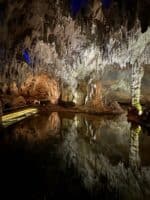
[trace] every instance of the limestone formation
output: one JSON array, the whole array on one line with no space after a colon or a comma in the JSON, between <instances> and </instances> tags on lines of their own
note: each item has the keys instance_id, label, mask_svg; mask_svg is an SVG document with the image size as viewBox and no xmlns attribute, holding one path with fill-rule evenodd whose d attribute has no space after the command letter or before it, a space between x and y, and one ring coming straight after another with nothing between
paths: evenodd
<instances>
[{"instance_id":1,"label":"limestone formation","mask_svg":"<svg viewBox=\"0 0 150 200\"><path fill-rule=\"evenodd\" d=\"M19 96L15 98L12 100L12 107L16 108L17 107L22 107L26 105L26 102L23 96Z\"/></svg>"},{"instance_id":2,"label":"limestone formation","mask_svg":"<svg viewBox=\"0 0 150 200\"><path fill-rule=\"evenodd\" d=\"M108 101L131 102L131 82L133 79L130 75L131 66L138 62L138 66L150 66L150 58L149 54L150 50L150 16L149 12L150 4L149 0L139 0L130 2L121 0L122 1L115 0L111 2L110 6L105 6L104 1L94 0L89 0L87 5L83 8L79 9L77 13L70 9L70 0L32 0L29 4L26 0L18 1L7 1L1 0L0 5L1 9L0 13L1 19L0 23L1 27L0 34L0 90L5 95L0 98L6 100L6 95L15 96L23 95L27 103L42 99L50 101L53 104L57 104L59 100L73 102L79 105L83 105L91 93L87 94L87 86L91 87L88 81L94 82L98 81L101 85L101 93L99 99L103 98L104 102L99 102L102 104ZM150 102L149 95L147 88L148 83L147 78L148 74L144 73L141 86L140 97L143 102ZM93 105L97 105L97 102L93 98Z\"/></svg>"}]
</instances>

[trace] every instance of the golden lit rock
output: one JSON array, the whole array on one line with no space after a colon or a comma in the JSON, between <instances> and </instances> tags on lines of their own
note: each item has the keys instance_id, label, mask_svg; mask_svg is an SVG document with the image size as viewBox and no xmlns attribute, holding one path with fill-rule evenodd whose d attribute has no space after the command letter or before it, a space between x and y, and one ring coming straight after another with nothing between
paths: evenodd
<instances>
[{"instance_id":1,"label":"golden lit rock","mask_svg":"<svg viewBox=\"0 0 150 200\"><path fill-rule=\"evenodd\" d=\"M14 97L12 101L12 107L21 107L26 105L26 102L23 96L17 96L19 97Z\"/></svg>"},{"instance_id":2,"label":"golden lit rock","mask_svg":"<svg viewBox=\"0 0 150 200\"><path fill-rule=\"evenodd\" d=\"M17 88L16 82L12 82L10 85L10 91L11 95L15 95L15 96L19 95L18 86Z\"/></svg>"},{"instance_id":3,"label":"golden lit rock","mask_svg":"<svg viewBox=\"0 0 150 200\"><path fill-rule=\"evenodd\" d=\"M60 94L59 83L53 78L49 78L49 76L42 74L43 75L31 76L27 78L27 79L21 87L21 92L24 97L28 99L29 98L34 100L35 99L40 101L41 100L45 100L49 101L53 104L56 104L58 101Z\"/></svg>"}]
</instances>

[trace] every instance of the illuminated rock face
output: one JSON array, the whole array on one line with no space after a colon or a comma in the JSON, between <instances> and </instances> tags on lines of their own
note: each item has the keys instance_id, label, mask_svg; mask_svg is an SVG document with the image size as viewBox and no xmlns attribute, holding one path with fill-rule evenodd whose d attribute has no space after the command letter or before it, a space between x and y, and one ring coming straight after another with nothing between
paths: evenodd
<instances>
[{"instance_id":1,"label":"illuminated rock face","mask_svg":"<svg viewBox=\"0 0 150 200\"><path fill-rule=\"evenodd\" d=\"M14 98L12 102L12 107L19 107L27 105L26 104L26 102L23 96L19 96L15 98Z\"/></svg>"},{"instance_id":2,"label":"illuminated rock face","mask_svg":"<svg viewBox=\"0 0 150 200\"><path fill-rule=\"evenodd\" d=\"M129 1L111 1L110 5L106 7L104 1L94 0L79 9L77 13L73 15L70 9L69 1L64 0L60 1L32 0L30 4L26 1L8 2L8 4L3 0L0 2L1 11L1 21L0 42L1 46L0 53L0 88L5 94L10 87L9 91L15 95L20 95L20 88L24 88L24 91L27 92L23 84L29 81L30 74L33 74L33 79L37 79L31 88L29 96L35 100L41 98L48 99L53 103L57 103L60 93L58 87L68 85L64 87L67 91L62 91L62 100L76 102L77 105L83 105L87 95L87 87L79 85L87 85L91 87L88 82L92 79L91 83L96 81L100 81L102 86L102 92L98 98L110 99L111 101L115 100L125 102L131 102L131 91L129 83L132 79L128 71L123 81L121 81L122 71L138 62L139 66L146 64L150 64L150 59L149 55L150 49L150 28L148 27L150 23L149 10L150 4L148 0L143 0L133 1L129 5ZM103 81L103 75L108 74L111 68L113 73L115 68L118 68L117 77L118 83L112 83L109 92ZM43 82L47 82L47 78L38 85L39 75L43 74L50 75L54 80L48 83L49 90ZM144 95L142 101L149 101L148 97ZM142 89L148 83L143 81Z\"/></svg>"},{"instance_id":3,"label":"illuminated rock face","mask_svg":"<svg viewBox=\"0 0 150 200\"><path fill-rule=\"evenodd\" d=\"M11 83L9 89L10 87L10 93L15 96L18 96L19 94L18 89L16 83L17 82L13 82Z\"/></svg>"},{"instance_id":4,"label":"illuminated rock face","mask_svg":"<svg viewBox=\"0 0 150 200\"><path fill-rule=\"evenodd\" d=\"M142 106L140 104L141 88L141 82L144 72L143 68L141 68L143 67L138 65L140 64L136 63L132 66L132 83L131 87L132 97L132 104L137 110L139 115L141 115L143 113L142 108Z\"/></svg>"},{"instance_id":5,"label":"illuminated rock face","mask_svg":"<svg viewBox=\"0 0 150 200\"><path fill-rule=\"evenodd\" d=\"M51 102L52 104L56 104L58 101L60 94L58 82L52 78L50 78L46 75L39 75L35 76L31 76L27 78L27 79L21 87L21 92L24 97L25 95L25 98L33 100L35 99L38 100L47 100Z\"/></svg>"},{"instance_id":6,"label":"illuminated rock face","mask_svg":"<svg viewBox=\"0 0 150 200\"><path fill-rule=\"evenodd\" d=\"M99 107L103 108L102 92L102 88L101 83L100 81L95 81L90 83L89 84L87 90L88 90L87 95L85 100L85 104L86 104L93 107Z\"/></svg>"}]
</instances>

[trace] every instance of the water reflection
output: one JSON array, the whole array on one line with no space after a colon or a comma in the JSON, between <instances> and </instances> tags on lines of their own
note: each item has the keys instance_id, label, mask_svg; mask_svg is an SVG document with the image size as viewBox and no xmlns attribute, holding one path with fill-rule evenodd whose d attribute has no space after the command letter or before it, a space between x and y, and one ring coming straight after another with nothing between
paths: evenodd
<instances>
[{"instance_id":1,"label":"water reflection","mask_svg":"<svg viewBox=\"0 0 150 200\"><path fill-rule=\"evenodd\" d=\"M49 123L48 122L49 127L48 128L47 126L48 130L50 130L50 132L54 134L59 133L61 124L60 118L58 113L56 112L52 112L49 117L48 119Z\"/></svg>"},{"instance_id":2,"label":"water reflection","mask_svg":"<svg viewBox=\"0 0 150 200\"><path fill-rule=\"evenodd\" d=\"M130 167L134 170L139 169L140 167L140 162L139 147L139 137L142 131L142 129L140 125L134 125L131 127L130 140L130 148L129 159Z\"/></svg>"},{"instance_id":3,"label":"water reflection","mask_svg":"<svg viewBox=\"0 0 150 200\"><path fill-rule=\"evenodd\" d=\"M39 191L42 197L37 199L50 198L55 199L59 193L63 196L69 195L70 198L74 196L83 197L88 197L92 199L96 199L101 197L104 199L149 199L150 193L150 161L148 155L150 148L150 141L146 135L141 133L142 129L138 126L132 126L127 120L126 115L112 116L96 116L80 114L62 113L53 112L34 117L21 122L10 128L5 129L4 137L0 139L1 143L0 148L0 156L6 153L6 157L13 152L13 157L18 158L13 160L15 167L20 170L20 152L22 152L23 160L22 168L26 171L26 167L29 165L31 169L30 175L34 184L34 178L36 183L40 184L38 190L37 188L32 192L34 196L39 197ZM15 174L18 174L17 169ZM39 182L35 180L40 179ZM5 171L5 166L3 170Z\"/></svg>"},{"instance_id":4,"label":"water reflection","mask_svg":"<svg viewBox=\"0 0 150 200\"><path fill-rule=\"evenodd\" d=\"M94 120L90 119L90 117L86 117L80 115L75 117L73 121L63 120L63 130L65 137L61 150L63 153L64 162L66 163L67 168L73 165L78 172L78 173L82 178L85 187L89 190L96 195L105 188L107 193L113 193L117 195L117 199L141 199L150 195L150 168L140 167L139 144L139 138L141 131L141 126L133 127L131 124L127 122L126 116L123 115L112 119L105 118L105 117Z\"/></svg>"},{"instance_id":5,"label":"water reflection","mask_svg":"<svg viewBox=\"0 0 150 200\"><path fill-rule=\"evenodd\" d=\"M61 122L60 123L60 118L57 112L52 112L49 116L35 117L32 118L32 121L31 119L26 121L26 122L23 121L17 125L12 129L13 135L18 141L20 139L28 141L30 143L41 140L45 140L49 138L50 136L59 134L60 130L60 126Z\"/></svg>"}]
</instances>

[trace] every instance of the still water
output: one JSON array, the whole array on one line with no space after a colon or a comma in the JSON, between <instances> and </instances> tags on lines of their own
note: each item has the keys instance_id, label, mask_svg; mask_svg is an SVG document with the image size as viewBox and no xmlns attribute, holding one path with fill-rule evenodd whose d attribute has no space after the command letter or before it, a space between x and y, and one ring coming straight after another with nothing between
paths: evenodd
<instances>
[{"instance_id":1,"label":"still water","mask_svg":"<svg viewBox=\"0 0 150 200\"><path fill-rule=\"evenodd\" d=\"M134 126L127 121L126 115L112 116L94 116L90 115L52 112L45 114L45 113L36 115L7 128L2 130L0 136L0 181L1 185L0 190L0 199L23 199L42 200L62 198L73 199L77 198L90 199L136 199L143 200L150 199L150 133L138 125Z\"/></svg>"}]
</instances>

